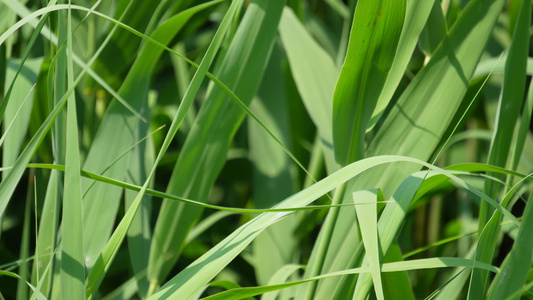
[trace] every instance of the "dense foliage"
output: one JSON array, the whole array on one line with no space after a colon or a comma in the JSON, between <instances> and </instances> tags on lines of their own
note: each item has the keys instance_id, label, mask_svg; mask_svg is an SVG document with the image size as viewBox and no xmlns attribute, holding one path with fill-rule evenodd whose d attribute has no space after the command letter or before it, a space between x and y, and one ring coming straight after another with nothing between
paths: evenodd
<instances>
[{"instance_id":1,"label":"dense foliage","mask_svg":"<svg viewBox=\"0 0 533 300\"><path fill-rule=\"evenodd\" d=\"M148 1L138 0L0 1L1 182L0 187L0 298L5 299L254 299L417 299L421 298L516 299L533 295L533 206L530 202L533 186L533 95L528 76L533 74L530 49L532 3L528 0L212 0Z\"/></svg>"}]
</instances>

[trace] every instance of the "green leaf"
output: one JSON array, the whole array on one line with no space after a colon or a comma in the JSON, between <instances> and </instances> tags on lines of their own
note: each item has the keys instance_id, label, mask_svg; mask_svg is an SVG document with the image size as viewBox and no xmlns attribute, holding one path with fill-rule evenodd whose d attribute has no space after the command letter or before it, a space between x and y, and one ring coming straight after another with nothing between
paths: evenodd
<instances>
[{"instance_id":1,"label":"green leaf","mask_svg":"<svg viewBox=\"0 0 533 300\"><path fill-rule=\"evenodd\" d=\"M40 290L43 295L47 296L51 289L51 276L53 260L56 243L56 238L58 226L59 212L59 185L58 181L60 173L54 169L50 174L50 177L47 185L37 237L35 251L36 260L34 266L32 282L35 283L39 281L43 281L42 286L43 286Z\"/></svg>"},{"instance_id":2,"label":"green leaf","mask_svg":"<svg viewBox=\"0 0 533 300\"><path fill-rule=\"evenodd\" d=\"M517 120L520 114L520 110L522 106L526 80L526 67L528 55L529 43L529 29L531 17L531 3L525 0L522 5L520 14L508 55L505 66L504 80L500 96L498 113L496 127L489 154L488 163L496 166L505 167L507 162L514 130L516 123L508 120ZM484 203L480 208L479 221L481 231L492 211ZM497 196L498 188L490 181L486 181L485 192L493 197Z\"/></svg>"},{"instance_id":3,"label":"green leaf","mask_svg":"<svg viewBox=\"0 0 533 300\"><path fill-rule=\"evenodd\" d=\"M129 155L124 156L109 167L114 160L134 143L134 135L141 122L127 109L116 101L112 101L107 109L88 154L84 164L84 169L100 174L104 174L113 178L124 179L128 165ZM105 207L96 201L84 201L84 221L85 235L84 246L87 265L91 267L106 244L115 223L115 217L120 201L121 189L111 186L98 184L90 186L91 182L83 180L84 199L107 199ZM150 79L157 62L163 52L162 48L152 43L145 43L121 87L118 93L129 101L130 105L136 109L142 110L147 113L147 101ZM219 0L203 4L184 11L172 17L159 26L151 35L153 39L167 45L175 34L179 32L192 16L199 12L220 2Z\"/></svg>"},{"instance_id":4,"label":"green leaf","mask_svg":"<svg viewBox=\"0 0 533 300\"><path fill-rule=\"evenodd\" d=\"M26 7L19 2L11 0L1 0L5 3L22 18L22 19L12 26L1 35L0 36L0 45L17 30L25 24L28 24L33 27L38 27L38 23L34 19L39 16L54 11L65 10L70 7L67 5L52 5L38 10L34 12L30 12ZM119 95L94 71L88 67L78 55L74 54L73 57L74 63L85 69L86 72L99 84L125 107L139 119L144 120L141 114L131 106ZM61 47L63 45L58 38L47 26L44 26L40 32L43 36L57 46ZM93 13L97 15L108 17L85 7L75 5L71 5L70 8L76 10L82 10ZM91 64L95 60L91 59Z\"/></svg>"},{"instance_id":5,"label":"green leaf","mask_svg":"<svg viewBox=\"0 0 533 300\"><path fill-rule=\"evenodd\" d=\"M522 105L526 81L526 67L529 45L529 29L531 21L531 1L523 1L508 56L506 61L503 86L501 92L496 127L489 154L488 164L501 167L506 167L512 139L515 129L516 122L508 121L518 119ZM482 201L479 212L479 230L483 230L479 243L486 246L477 249L476 257L480 257L480 261L488 262L492 260L500 230L500 214L496 211L492 216L492 223L487 224L487 218L495 211ZM477 299L485 296L488 272L480 272L474 269L471 279L469 294L469 299ZM499 187L492 181L485 181L485 193L495 199L499 192ZM487 175L495 175L490 173Z\"/></svg>"},{"instance_id":6,"label":"green leaf","mask_svg":"<svg viewBox=\"0 0 533 300\"><path fill-rule=\"evenodd\" d=\"M76 109L76 100L73 92L68 96L67 113L66 152L65 165L62 220L61 275L61 298L66 299L81 299L85 298L84 282L85 278L85 262L83 250L83 237L82 222L83 218L81 184L80 175L79 145ZM71 11L68 9L67 34L67 80L69 89L74 88L74 80L72 56L72 42Z\"/></svg>"},{"instance_id":7,"label":"green leaf","mask_svg":"<svg viewBox=\"0 0 533 300\"><path fill-rule=\"evenodd\" d=\"M302 98L304 104L310 117L316 126L324 154L328 173L332 173L339 168L334 159L332 131L332 98L335 87L335 83L339 73L332 58L327 53L310 35L291 9L286 8L283 13L279 26L279 32L298 91Z\"/></svg>"},{"instance_id":8,"label":"green leaf","mask_svg":"<svg viewBox=\"0 0 533 300\"><path fill-rule=\"evenodd\" d=\"M384 291L385 299L395 299L414 300L415 298L407 272L403 271L398 272L389 272L383 273L383 287ZM388 251L383 260L384 265L392 262L403 261L402 254L400 247L396 241L390 246Z\"/></svg>"},{"instance_id":9,"label":"green leaf","mask_svg":"<svg viewBox=\"0 0 533 300\"><path fill-rule=\"evenodd\" d=\"M250 156L254 164L252 202L255 208L266 208L271 207L294 192L295 180L288 157L284 151L278 144L254 119L248 119L248 132ZM266 69L263 81L250 107L271 131L276 136L286 145L290 142L289 128L283 75L280 71L282 54L279 48L275 46ZM293 232L297 223L296 216L292 216L274 225L256 239L252 245L254 268L258 284L266 284L275 272L284 265L294 262L294 258L298 256L297 241L294 237Z\"/></svg>"},{"instance_id":10,"label":"green leaf","mask_svg":"<svg viewBox=\"0 0 533 300\"><path fill-rule=\"evenodd\" d=\"M318 280L323 279L352 274L364 274L370 272L369 268L365 267L360 267L326 274L303 280L279 284L266 286L243 288L236 288L207 297L201 299L204 300L238 299L259 295L264 293ZM500 271L496 268L487 264L479 264L475 261L466 259L449 257L441 257L439 258L434 258L406 261L387 263L383 264L383 272L397 272L401 271L453 267L457 267L457 266L481 268L487 270L497 273Z\"/></svg>"},{"instance_id":11,"label":"green leaf","mask_svg":"<svg viewBox=\"0 0 533 300\"><path fill-rule=\"evenodd\" d=\"M131 224L127 233L127 240L130 260L134 276L136 280L138 292L141 299L145 299L148 292L149 283L146 276L151 239L151 230L150 226L152 209L152 197L149 195L145 195L139 208ZM150 170L154 165L155 157L153 141L149 135L147 140L136 145L131 153L125 180L138 185L142 185L146 179ZM133 203L136 196L137 192L130 190L125 191L125 210L129 209ZM148 124L142 123L139 126L139 133L146 133L149 129ZM133 139L137 140L141 137L137 136ZM144 277L139 275L144 273Z\"/></svg>"},{"instance_id":12,"label":"green leaf","mask_svg":"<svg viewBox=\"0 0 533 300\"><path fill-rule=\"evenodd\" d=\"M206 202L211 188L224 164L231 140L244 117L242 106L238 106L228 99L226 91L213 85L208 88L208 93L182 149L167 188L167 193ZM216 76L241 99L245 107L256 93L272 48L277 27L284 4L282 0L259 0L250 2ZM201 208L166 200L162 204L154 232L149 264L148 276L154 288L162 283L174 265L180 254L189 231L201 213Z\"/></svg>"},{"instance_id":13,"label":"green leaf","mask_svg":"<svg viewBox=\"0 0 533 300\"><path fill-rule=\"evenodd\" d=\"M428 20L421 34L420 33L419 44L421 49L427 56L431 56L433 54L447 34L447 26L445 18L442 9L440 1L434 1Z\"/></svg>"},{"instance_id":14,"label":"green leaf","mask_svg":"<svg viewBox=\"0 0 533 300\"><path fill-rule=\"evenodd\" d=\"M501 272L496 275L491 288L488 299L506 299L525 285L528 272L533 261L533 240L530 235L533 225L533 194L527 203L517 237L511 251L507 256L501 266Z\"/></svg>"},{"instance_id":15,"label":"green leaf","mask_svg":"<svg viewBox=\"0 0 533 300\"><path fill-rule=\"evenodd\" d=\"M378 239L377 219L377 201L383 202L383 197L380 190L365 190L363 191L358 191L353 193L353 200L356 205L355 209L360 226L361 234L364 246L368 259L369 267L374 285L377 299L384 299L382 279L381 276L381 263L383 255L381 251Z\"/></svg>"},{"instance_id":16,"label":"green leaf","mask_svg":"<svg viewBox=\"0 0 533 300\"><path fill-rule=\"evenodd\" d=\"M271 212L261 214L239 228L169 281L148 299L157 299L161 297L169 297L176 296L188 298L192 296L213 278L257 237L260 233L273 224L288 216L292 212ZM518 226L518 222L510 212L501 207L494 201L475 188L448 172L417 159L398 156L377 156L358 161L343 168L311 186L293 195L274 207L278 208L301 207L309 204L328 192L365 171L380 165L395 162L408 162L422 165L438 173L448 176L458 185L481 197L511 219L514 224ZM393 236L395 228L390 231L386 227L384 236ZM397 213L399 209L405 214L406 210L400 206L395 209L391 209L391 213ZM390 271L398 271L403 269L390 268ZM392 265L401 265L406 262L399 262ZM389 225L384 221L383 226ZM386 272L384 266L382 271ZM443 266L446 264L437 264Z\"/></svg>"},{"instance_id":17,"label":"green leaf","mask_svg":"<svg viewBox=\"0 0 533 300\"><path fill-rule=\"evenodd\" d=\"M419 36L427 21L433 6L432 1L422 0L407 1L406 8L404 25L400 36L396 50L395 56L386 81L375 108L368 126L368 131L375 126L389 104L408 66L416 46Z\"/></svg>"},{"instance_id":18,"label":"green leaf","mask_svg":"<svg viewBox=\"0 0 533 300\"><path fill-rule=\"evenodd\" d=\"M219 28L200 64L178 109L152 168L141 189L134 200L98 257L87 278L85 286L87 298L92 298L94 292L96 292L99 286L118 250L141 203L147 189L155 173L156 167L165 153L184 119L199 89L201 84L207 73L207 71L213 61L238 7L241 3L237 1L232 3ZM154 33L154 35L162 34L170 27L185 23L195 12L211 5L219 3L219 1L213 1L188 10L184 15L178 15L163 24ZM163 49L157 48L152 51L158 51L160 55ZM170 37L166 37L168 42L170 41ZM151 62L153 68L155 60Z\"/></svg>"},{"instance_id":19,"label":"green leaf","mask_svg":"<svg viewBox=\"0 0 533 300\"><path fill-rule=\"evenodd\" d=\"M475 67L501 11L504 1L500 0L475 0L470 3L426 66L419 72L402 94L372 141L366 153L367 157L393 153L425 160L429 159L456 112L465 94ZM414 166L391 165L370 171L365 177L347 185L350 192L371 187L380 187L386 199L399 186L403 179L419 169ZM332 242L328 247L327 259L334 261L337 269L355 266L359 260L354 257L357 245L341 248L341 242L349 235L355 234L355 228L351 228L354 221L354 214L342 209L336 221ZM352 286L355 279L347 276L344 283L340 283L336 280L325 281L319 289L316 297L321 298L331 297L334 286ZM350 193L349 198L345 196L343 203L352 202ZM333 265L324 271L335 270ZM338 291L346 291L339 287ZM449 63L452 58L455 63Z\"/></svg>"},{"instance_id":20,"label":"green leaf","mask_svg":"<svg viewBox=\"0 0 533 300\"><path fill-rule=\"evenodd\" d=\"M43 295L44 294L39 293L37 288L35 287L30 283L24 280L23 278L16 274L11 272L5 271L1 271L0 269L0 276L7 276L15 278L24 281L36 294L37 292L38 298L39 300L43 300L47 298Z\"/></svg>"},{"instance_id":21,"label":"green leaf","mask_svg":"<svg viewBox=\"0 0 533 300\"><path fill-rule=\"evenodd\" d=\"M289 277L293 276L295 272L305 266L301 265L288 264L277 270L268 282L267 285L273 285L278 284L285 283ZM274 291L269 293L265 293L261 298L263 300L276 300L278 296L281 293Z\"/></svg>"},{"instance_id":22,"label":"green leaf","mask_svg":"<svg viewBox=\"0 0 533 300\"><path fill-rule=\"evenodd\" d=\"M356 8L347 53L335 89L333 97L333 141L336 161L342 166L364 157L365 146L365 132L392 64L404 20L406 5L406 1L359 0Z\"/></svg>"},{"instance_id":23,"label":"green leaf","mask_svg":"<svg viewBox=\"0 0 533 300\"><path fill-rule=\"evenodd\" d=\"M3 131L2 139L3 143L0 143L3 147L2 158L2 165L5 167L12 166L21 150L24 141L26 137L27 131L29 124L34 92L33 87L36 83L39 70L42 63L42 58L28 59L22 67L19 61L8 61L6 76L6 81L13 84L13 90L10 96L10 100L7 104L4 120L5 128ZM17 70L21 68L21 76L17 78ZM1 177L5 178L9 172L4 172ZM3 102L9 101L6 97Z\"/></svg>"}]
</instances>

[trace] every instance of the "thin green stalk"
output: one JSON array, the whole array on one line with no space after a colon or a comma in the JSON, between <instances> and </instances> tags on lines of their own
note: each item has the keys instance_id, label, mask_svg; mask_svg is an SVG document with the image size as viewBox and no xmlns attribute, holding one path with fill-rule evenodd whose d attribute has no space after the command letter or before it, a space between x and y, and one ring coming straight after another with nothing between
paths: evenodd
<instances>
[{"instance_id":1,"label":"thin green stalk","mask_svg":"<svg viewBox=\"0 0 533 300\"><path fill-rule=\"evenodd\" d=\"M315 246L317 249L316 259L314 263L309 271L309 276L314 277L320 275L322 272L323 266L326 256L327 249L330 242L331 238L334 228L339 212L339 208L331 208L322 227L321 234L318 238ZM346 184L341 184L335 191L332 203L334 205L340 204L342 201L346 187ZM309 283L306 293L307 294L306 299L314 299L317 283L318 282L314 281Z\"/></svg>"}]
</instances>

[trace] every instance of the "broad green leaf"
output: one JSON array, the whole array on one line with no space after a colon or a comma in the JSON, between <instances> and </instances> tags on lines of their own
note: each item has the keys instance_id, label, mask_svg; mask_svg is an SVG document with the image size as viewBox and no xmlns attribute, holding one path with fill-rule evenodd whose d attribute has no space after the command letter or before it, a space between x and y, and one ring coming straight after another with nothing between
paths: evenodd
<instances>
[{"instance_id":1,"label":"broad green leaf","mask_svg":"<svg viewBox=\"0 0 533 300\"><path fill-rule=\"evenodd\" d=\"M76 100L73 92L68 97L67 110L66 149L63 199L62 226L61 283L61 298L66 299L81 299L85 298L84 282L85 278L85 271L83 245L83 231L82 227L83 219L82 199L80 171L78 128L76 106ZM72 32L71 11L68 9L67 26L67 82L69 90L74 88L74 80L72 56Z\"/></svg>"},{"instance_id":2,"label":"broad green leaf","mask_svg":"<svg viewBox=\"0 0 533 300\"><path fill-rule=\"evenodd\" d=\"M243 119L244 115L242 108L229 101L225 91L217 86L210 86L205 101L184 144L167 188L167 193L194 199L205 203L211 188L224 164L229 146L232 138ZM239 97L245 105L249 104L256 92L271 50L284 1L280 0L271 1L259 0L250 3L220 67L217 77ZM201 212L200 208L181 203L165 200L162 205L155 228L151 249L148 273L149 280L154 287L162 283L178 258L189 230L196 221Z\"/></svg>"},{"instance_id":3,"label":"broad green leaf","mask_svg":"<svg viewBox=\"0 0 533 300\"><path fill-rule=\"evenodd\" d=\"M335 86L335 81L338 76L338 71L332 58L312 38L290 9L286 8L283 13L279 27L280 36L287 56L293 77L304 104L317 129L322 145L328 174L338 169L338 166L334 159L333 149L332 126L332 98Z\"/></svg>"},{"instance_id":4,"label":"broad green leaf","mask_svg":"<svg viewBox=\"0 0 533 300\"><path fill-rule=\"evenodd\" d=\"M336 161L342 166L364 157L365 145L365 132L392 64L404 20L406 5L406 1L385 1L359 0L356 8L346 55L333 95L333 141Z\"/></svg>"},{"instance_id":5,"label":"broad green leaf","mask_svg":"<svg viewBox=\"0 0 533 300\"><path fill-rule=\"evenodd\" d=\"M353 192L353 200L356 205L355 209L361 232L362 239L364 246L366 255L368 258L368 263L372 278L377 299L384 299L383 288L381 274L381 262L384 255L381 252L378 239L377 219L377 201L383 201L383 196L379 190L365 190L361 191Z\"/></svg>"}]
</instances>

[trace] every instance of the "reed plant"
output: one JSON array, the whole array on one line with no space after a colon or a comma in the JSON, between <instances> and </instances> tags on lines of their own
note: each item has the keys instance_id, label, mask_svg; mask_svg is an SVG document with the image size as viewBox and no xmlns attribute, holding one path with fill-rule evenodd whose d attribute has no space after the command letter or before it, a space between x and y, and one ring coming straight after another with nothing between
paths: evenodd
<instances>
[{"instance_id":1,"label":"reed plant","mask_svg":"<svg viewBox=\"0 0 533 300\"><path fill-rule=\"evenodd\" d=\"M530 299L533 294L533 183L533 93L528 75L533 75L533 61L530 55L532 0L183 0L179 1L107 0L30 1L0 0L0 109L1 131L0 236L0 299L342 299Z\"/></svg>"}]
</instances>

